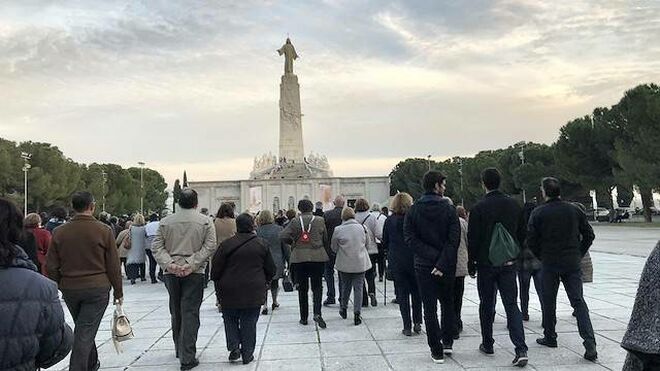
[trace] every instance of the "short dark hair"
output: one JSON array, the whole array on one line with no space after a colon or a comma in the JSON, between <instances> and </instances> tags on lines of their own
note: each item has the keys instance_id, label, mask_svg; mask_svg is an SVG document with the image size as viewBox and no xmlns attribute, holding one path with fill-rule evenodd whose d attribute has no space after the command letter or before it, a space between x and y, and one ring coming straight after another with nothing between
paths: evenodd
<instances>
[{"instance_id":1,"label":"short dark hair","mask_svg":"<svg viewBox=\"0 0 660 371\"><path fill-rule=\"evenodd\" d=\"M295 218L296 216L296 211L292 209L290 209L286 211L285 215L288 220L291 220Z\"/></svg>"},{"instance_id":2,"label":"short dark hair","mask_svg":"<svg viewBox=\"0 0 660 371\"><path fill-rule=\"evenodd\" d=\"M303 199L299 201L298 206L298 210L302 213L308 212L312 212L314 208L314 206L312 202L309 200Z\"/></svg>"},{"instance_id":3,"label":"short dark hair","mask_svg":"<svg viewBox=\"0 0 660 371\"><path fill-rule=\"evenodd\" d=\"M159 218L158 214L154 213L152 213L149 217L149 221L151 222L155 222L159 220Z\"/></svg>"},{"instance_id":4,"label":"short dark hair","mask_svg":"<svg viewBox=\"0 0 660 371\"><path fill-rule=\"evenodd\" d=\"M486 189L490 191L498 189L500 187L501 179L501 173L497 168L491 167L492 168L487 168L482 171L481 175L481 179Z\"/></svg>"},{"instance_id":5,"label":"short dark hair","mask_svg":"<svg viewBox=\"0 0 660 371\"><path fill-rule=\"evenodd\" d=\"M184 188L181 193L178 202L180 207L184 209L191 209L195 208L198 204L198 194L194 189L190 188Z\"/></svg>"},{"instance_id":6,"label":"short dark hair","mask_svg":"<svg viewBox=\"0 0 660 371\"><path fill-rule=\"evenodd\" d=\"M435 170L430 170L425 173L423 177L422 184L425 192L434 192L436 184L442 184L446 177L442 172Z\"/></svg>"},{"instance_id":7,"label":"short dark hair","mask_svg":"<svg viewBox=\"0 0 660 371\"><path fill-rule=\"evenodd\" d=\"M83 212L89 209L95 201L93 196L90 192L84 191L79 191L72 194L71 200L72 208L77 212Z\"/></svg>"},{"instance_id":8,"label":"short dark hair","mask_svg":"<svg viewBox=\"0 0 660 371\"><path fill-rule=\"evenodd\" d=\"M52 218L62 219L66 219L67 217L67 212L65 208L61 207L57 207L52 210L51 215Z\"/></svg>"},{"instance_id":9,"label":"short dark hair","mask_svg":"<svg viewBox=\"0 0 660 371\"><path fill-rule=\"evenodd\" d=\"M242 213L236 217L236 227L238 233L250 233L254 231L254 223L255 225L254 218L248 213Z\"/></svg>"},{"instance_id":10,"label":"short dark hair","mask_svg":"<svg viewBox=\"0 0 660 371\"><path fill-rule=\"evenodd\" d=\"M555 198L559 197L561 195L561 191L560 184L559 180L553 177L545 177L542 181L542 187L546 196L548 197Z\"/></svg>"},{"instance_id":11,"label":"short dark hair","mask_svg":"<svg viewBox=\"0 0 660 371\"><path fill-rule=\"evenodd\" d=\"M216 215L217 218L233 218L235 217L233 204L228 202L223 202L220 206Z\"/></svg>"}]
</instances>

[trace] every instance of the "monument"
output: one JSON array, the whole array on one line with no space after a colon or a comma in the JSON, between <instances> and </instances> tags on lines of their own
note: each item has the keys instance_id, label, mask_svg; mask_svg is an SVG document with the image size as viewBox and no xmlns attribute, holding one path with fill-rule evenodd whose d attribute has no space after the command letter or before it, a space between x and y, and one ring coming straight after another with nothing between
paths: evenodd
<instances>
[{"instance_id":1,"label":"monument","mask_svg":"<svg viewBox=\"0 0 660 371\"><path fill-rule=\"evenodd\" d=\"M285 44L277 51L280 56L284 55L284 73L281 77L279 107L279 152L277 156L270 153L255 157L249 180L233 181L216 181L188 182L199 193L200 207L207 207L211 210L217 210L221 202L234 202L237 206L237 211L257 212L266 208L275 211L283 209L294 209L300 199L308 199L313 202L321 201L326 209L332 208L332 201L337 194L345 195L350 205L358 197L366 197L370 202L386 203L389 198L389 180L388 176L374 177L334 177L326 156L311 152L306 156L304 150L300 87L297 76L293 72L294 61L299 57L290 39L287 37Z\"/></svg>"}]
</instances>

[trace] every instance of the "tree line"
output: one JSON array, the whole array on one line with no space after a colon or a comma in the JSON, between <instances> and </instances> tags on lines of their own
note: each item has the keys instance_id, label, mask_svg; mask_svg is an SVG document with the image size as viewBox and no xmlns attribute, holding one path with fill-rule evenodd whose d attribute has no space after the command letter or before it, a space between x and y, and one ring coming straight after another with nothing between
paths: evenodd
<instances>
[{"instance_id":1,"label":"tree line","mask_svg":"<svg viewBox=\"0 0 660 371\"><path fill-rule=\"evenodd\" d=\"M644 84L627 91L618 103L608 108L598 107L589 115L571 120L561 128L557 140L551 145L526 142L521 142L504 149L481 151L473 157L454 157L441 162L418 158L407 159L397 164L390 174L392 195L399 191L406 191L416 198L423 193L420 181L424 173L430 168L440 170L447 175L447 195L457 202L463 202L468 208L475 204L483 195L480 182L480 172L487 167L497 167L503 174L502 190L522 200L524 194L528 200L536 197L540 200L540 181L542 177L553 176L561 180L564 198L589 205L591 201L590 190L595 190L598 204L612 209L611 191L617 188L619 205L629 205L633 197L633 189L637 189L641 195L645 219L649 223L652 217L653 191L660 191L660 87L655 84Z\"/></svg>"},{"instance_id":2,"label":"tree line","mask_svg":"<svg viewBox=\"0 0 660 371\"><path fill-rule=\"evenodd\" d=\"M87 190L93 194L97 202L97 211L101 211L104 195L106 211L114 215L132 214L140 210L140 198L144 194L144 210L159 212L164 209L168 194L166 190L167 185L162 175L156 171L148 168L143 168L143 189L140 182L141 169L136 167L124 168L116 164L80 164L66 157L57 147L47 143L29 142L17 143L0 138L0 196L10 198L20 205L24 203L24 175L23 168L25 163L21 156L22 152L32 154L29 162L31 167L28 172L28 212L47 212L58 206L68 207L71 194L79 190Z\"/></svg>"}]
</instances>

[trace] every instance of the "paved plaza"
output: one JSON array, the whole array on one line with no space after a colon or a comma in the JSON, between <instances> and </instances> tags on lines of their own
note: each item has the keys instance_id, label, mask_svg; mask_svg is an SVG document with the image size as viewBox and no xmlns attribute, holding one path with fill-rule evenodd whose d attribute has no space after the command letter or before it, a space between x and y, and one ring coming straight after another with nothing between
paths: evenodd
<instances>
[{"instance_id":1,"label":"paved plaza","mask_svg":"<svg viewBox=\"0 0 660 371\"><path fill-rule=\"evenodd\" d=\"M476 281L467 277L463 310L464 331L454 345L454 354L441 365L432 364L425 336L404 337L401 333L402 326L397 305L390 304L363 310L363 326L353 326L351 315L346 321L339 318L337 306L325 307L323 313L329 328L320 331L312 322L307 326L300 326L296 293L285 293L280 298L281 308L270 315L261 316L258 326L255 362L247 366L229 363L221 315L214 309L215 298L211 288L207 289L201 311L201 325L198 343L198 354L201 364L196 370L438 370L492 370L509 367L514 355L507 331L503 308L499 302L494 327L496 353L492 356L481 355L477 349L480 342ZM540 305L532 287L530 303L530 321L525 323L530 362L527 370L621 370L626 352L618 346L627 325L645 258L625 254L625 246L638 237L640 232L633 229L599 227L592 257L594 265L594 283L586 284L584 289L598 343L599 360L596 365L582 359L583 349L571 308L562 288L558 300L558 349L540 348L534 340L542 334ZM179 364L174 354L166 289L163 284L152 285L146 282L125 286L125 310L132 322L136 337L124 344L124 353L117 355L110 339L111 306L107 311L97 338L101 368L109 370L178 370ZM660 229L646 229L644 243L650 251L655 243L647 238L660 236ZM595 251L613 249L617 244L622 246L622 255ZM68 358L53 369L66 370ZM383 283L379 287L379 305L383 300ZM388 303L391 298L392 286L388 281ZM600 234L608 238L599 241ZM65 307L68 322L72 322ZM631 242L641 249L642 245Z\"/></svg>"}]
</instances>

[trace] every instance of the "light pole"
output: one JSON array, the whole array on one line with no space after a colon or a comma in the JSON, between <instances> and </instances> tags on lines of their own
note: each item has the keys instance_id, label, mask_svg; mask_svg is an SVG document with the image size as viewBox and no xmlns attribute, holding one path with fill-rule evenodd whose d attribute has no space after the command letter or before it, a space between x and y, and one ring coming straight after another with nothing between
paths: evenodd
<instances>
[{"instance_id":1,"label":"light pole","mask_svg":"<svg viewBox=\"0 0 660 371\"><path fill-rule=\"evenodd\" d=\"M519 153L518 152L519 157L521 160L521 165L524 166L525 164L525 154L524 152L525 144L523 141L521 144L521 149ZM526 202L526 192L523 183L522 188L523 204L527 203Z\"/></svg>"},{"instance_id":2,"label":"light pole","mask_svg":"<svg viewBox=\"0 0 660 371\"><path fill-rule=\"evenodd\" d=\"M463 177L463 162L462 158L459 158L459 171L460 179L461 199L461 206L464 206L464 196Z\"/></svg>"},{"instance_id":3,"label":"light pole","mask_svg":"<svg viewBox=\"0 0 660 371\"><path fill-rule=\"evenodd\" d=\"M32 154L25 152L21 152L21 157L24 161L23 171L24 173L24 214L27 215L28 207L28 173L31 166L29 162L31 160Z\"/></svg>"},{"instance_id":4,"label":"light pole","mask_svg":"<svg viewBox=\"0 0 660 371\"><path fill-rule=\"evenodd\" d=\"M144 215L144 189L143 172L145 163L143 162L137 162L140 166L140 183L141 191L140 206L141 214Z\"/></svg>"},{"instance_id":5,"label":"light pole","mask_svg":"<svg viewBox=\"0 0 660 371\"><path fill-rule=\"evenodd\" d=\"M105 212L106 200L106 188L107 174L103 169L101 172L103 183L102 182L103 190L103 196L102 211Z\"/></svg>"},{"instance_id":6,"label":"light pole","mask_svg":"<svg viewBox=\"0 0 660 371\"><path fill-rule=\"evenodd\" d=\"M427 156L428 169L430 172L431 168L431 158L432 156L430 154L428 155Z\"/></svg>"}]
</instances>

